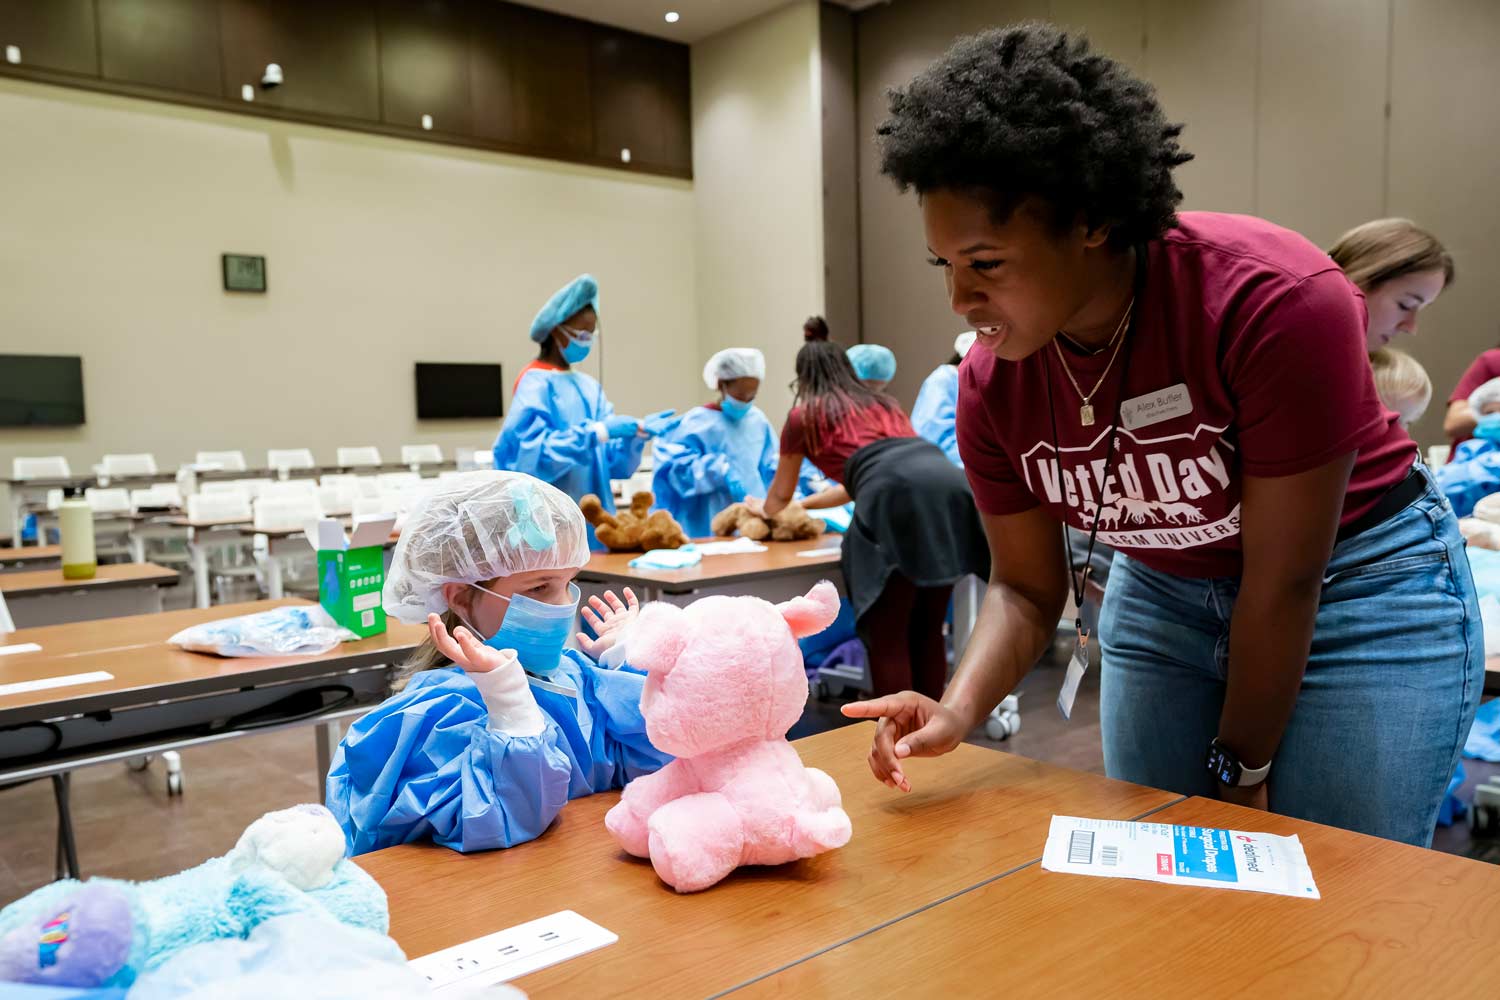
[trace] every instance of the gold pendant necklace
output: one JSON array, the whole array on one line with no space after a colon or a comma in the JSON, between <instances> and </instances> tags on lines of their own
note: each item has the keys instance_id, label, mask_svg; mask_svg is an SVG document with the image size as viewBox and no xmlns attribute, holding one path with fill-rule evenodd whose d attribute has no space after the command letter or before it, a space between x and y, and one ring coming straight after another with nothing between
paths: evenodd
<instances>
[{"instance_id":1,"label":"gold pendant necklace","mask_svg":"<svg viewBox=\"0 0 1500 1000\"><path fill-rule=\"evenodd\" d=\"M1091 391L1084 393L1068 365L1067 360L1055 338L1052 343L1062 364L1065 374L1080 398L1079 420L1082 427L1092 427L1096 421L1096 413L1091 401L1103 384L1111 369L1123 343L1123 334L1127 327L1129 318L1133 309L1134 299L1133 295L1119 321L1110 342L1114 349L1103 372Z\"/></svg>"}]
</instances>

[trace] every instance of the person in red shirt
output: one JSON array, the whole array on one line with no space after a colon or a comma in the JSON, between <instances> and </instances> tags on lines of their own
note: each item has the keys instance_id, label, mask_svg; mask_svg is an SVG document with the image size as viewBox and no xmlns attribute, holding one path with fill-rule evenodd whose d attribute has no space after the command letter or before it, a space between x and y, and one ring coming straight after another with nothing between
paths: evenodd
<instances>
[{"instance_id":1,"label":"person in red shirt","mask_svg":"<svg viewBox=\"0 0 1500 1000\"><path fill-rule=\"evenodd\" d=\"M1454 260L1437 238L1405 218L1389 218L1369 221L1345 233L1327 253L1364 295L1367 309L1366 341L1369 354L1387 346L1399 335L1416 335L1418 327L1418 314L1437 299L1455 279Z\"/></svg>"},{"instance_id":2,"label":"person in red shirt","mask_svg":"<svg viewBox=\"0 0 1500 1000\"><path fill-rule=\"evenodd\" d=\"M1454 451L1462 443L1473 438L1480 414L1474 412L1469 402L1470 396L1479 388L1500 375L1500 349L1490 349L1481 353L1467 369L1450 395L1443 425L1444 434L1449 437Z\"/></svg>"},{"instance_id":3,"label":"person in red shirt","mask_svg":"<svg viewBox=\"0 0 1500 1000\"><path fill-rule=\"evenodd\" d=\"M1299 235L1252 217L1175 210L1182 197L1171 174L1187 158L1150 87L1076 37L1034 22L965 38L890 98L890 116L879 128L884 173L918 194L930 261L944 276L952 306L979 334L959 373L958 443L988 537L993 573L963 661L940 701L912 691L845 707L848 715L880 719L869 761L878 780L908 790L904 759L949 752L1011 691L1049 646L1070 589L1081 598L1085 580L1069 571L1064 538L1074 531L1118 550L1100 613L1102 737L1106 772L1114 778L1227 800L1412 843L1426 843L1483 685L1483 643L1476 596L1455 518L1372 383L1360 294L1328 256Z\"/></svg>"},{"instance_id":4,"label":"person in red shirt","mask_svg":"<svg viewBox=\"0 0 1500 1000\"><path fill-rule=\"evenodd\" d=\"M782 428L778 468L765 498L746 498L751 508L775 516L794 496L805 457L836 485L801 501L810 509L832 508L855 500L853 520L841 546L841 568L858 630L868 651L874 695L883 695L913 688L935 698L941 694L948 674L943 629L953 585L966 575L988 575L988 548L966 477L935 445L917 436L905 412L894 400L860 382L843 348L829 341L811 340L799 351L796 362L795 402Z\"/></svg>"}]
</instances>

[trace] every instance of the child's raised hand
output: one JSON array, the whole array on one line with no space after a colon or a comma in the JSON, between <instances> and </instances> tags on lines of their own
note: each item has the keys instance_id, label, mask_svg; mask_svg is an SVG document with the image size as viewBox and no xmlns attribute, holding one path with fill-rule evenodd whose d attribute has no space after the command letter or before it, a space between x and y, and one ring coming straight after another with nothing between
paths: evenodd
<instances>
[{"instance_id":1,"label":"child's raised hand","mask_svg":"<svg viewBox=\"0 0 1500 1000\"><path fill-rule=\"evenodd\" d=\"M634 621L639 611L639 602L632 590L627 587L624 591L624 603L611 591L606 591L603 598L593 595L582 611L583 619L595 632L599 638L591 639L583 633L578 634L577 639L580 649L591 658L597 660L618 643L625 628Z\"/></svg>"},{"instance_id":2,"label":"child's raised hand","mask_svg":"<svg viewBox=\"0 0 1500 1000\"><path fill-rule=\"evenodd\" d=\"M517 652L511 649L497 650L485 645L464 626L456 626L451 635L438 614L428 614L428 624L431 637L439 652L448 659L470 673L486 673L513 665L519 666Z\"/></svg>"}]
</instances>

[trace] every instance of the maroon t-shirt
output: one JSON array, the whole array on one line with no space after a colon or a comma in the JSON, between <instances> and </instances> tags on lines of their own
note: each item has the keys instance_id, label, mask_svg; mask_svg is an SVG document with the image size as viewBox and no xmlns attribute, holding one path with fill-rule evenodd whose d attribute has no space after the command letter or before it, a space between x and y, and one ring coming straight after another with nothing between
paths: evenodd
<instances>
[{"instance_id":1,"label":"maroon t-shirt","mask_svg":"<svg viewBox=\"0 0 1500 1000\"><path fill-rule=\"evenodd\" d=\"M1464 373L1448 400L1449 404L1459 400L1467 400L1475 390L1489 381L1500 376L1500 349L1491 349L1480 354ZM1454 449L1466 438L1454 438L1451 443Z\"/></svg>"},{"instance_id":2,"label":"maroon t-shirt","mask_svg":"<svg viewBox=\"0 0 1500 1000\"><path fill-rule=\"evenodd\" d=\"M869 405L853 410L840 422L829 428L819 428L817 451L809 447L802 407L792 407L781 431L780 450L782 454L802 454L833 481L843 484L845 462L860 448L884 438L916 436L908 417L895 403L887 407Z\"/></svg>"},{"instance_id":3,"label":"maroon t-shirt","mask_svg":"<svg viewBox=\"0 0 1500 1000\"><path fill-rule=\"evenodd\" d=\"M959 446L977 503L986 514L1013 514L1041 504L1080 531L1099 521L1098 539L1158 570L1188 577L1237 576L1242 568L1240 529L1241 476L1280 477L1308 471L1351 451L1358 452L1340 523L1355 521L1407 475L1415 459L1415 444L1380 402L1365 351L1365 313L1360 295L1326 254L1294 232L1255 218L1215 213L1181 213L1178 226L1149 245L1147 283L1135 308L1134 344L1127 343L1093 402L1098 417L1092 428L1080 425L1080 398L1061 367L1064 358L1085 392L1100 378L1110 357L1107 352L1088 357L1050 345L1020 362L1004 362L982 348L970 351L962 367L957 422ZM1106 480L1106 448L1117 405L1125 400L1117 453ZM1054 450L1048 387L1056 409L1060 463ZM1125 350L1131 351L1127 386L1120 386Z\"/></svg>"}]
</instances>

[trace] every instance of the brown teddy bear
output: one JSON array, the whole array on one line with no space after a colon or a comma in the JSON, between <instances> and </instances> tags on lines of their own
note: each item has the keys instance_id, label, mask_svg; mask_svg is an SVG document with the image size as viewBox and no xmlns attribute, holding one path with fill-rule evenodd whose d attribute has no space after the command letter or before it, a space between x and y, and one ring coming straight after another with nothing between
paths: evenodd
<instances>
[{"instance_id":1,"label":"brown teddy bear","mask_svg":"<svg viewBox=\"0 0 1500 1000\"><path fill-rule=\"evenodd\" d=\"M592 494L584 496L579 502L580 508L589 524L594 525L596 538L612 552L648 551L654 549L675 549L687 544L691 540L667 510L649 511L655 496L649 492L638 492L633 497L628 510L612 515L605 511L598 497Z\"/></svg>"},{"instance_id":2,"label":"brown teddy bear","mask_svg":"<svg viewBox=\"0 0 1500 1000\"><path fill-rule=\"evenodd\" d=\"M735 503L715 516L710 524L714 535L728 537L738 532L741 536L758 542L769 538L776 541L793 541L813 538L823 534L826 528L825 522L808 514L801 504L793 501L771 519L756 515L743 503Z\"/></svg>"}]
</instances>

